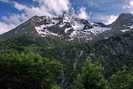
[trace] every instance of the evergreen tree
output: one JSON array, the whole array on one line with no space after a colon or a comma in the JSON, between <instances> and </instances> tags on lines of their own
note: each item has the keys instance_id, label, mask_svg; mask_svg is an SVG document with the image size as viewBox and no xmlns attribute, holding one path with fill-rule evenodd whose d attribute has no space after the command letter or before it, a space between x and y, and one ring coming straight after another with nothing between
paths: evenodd
<instances>
[{"instance_id":1,"label":"evergreen tree","mask_svg":"<svg viewBox=\"0 0 133 89\"><path fill-rule=\"evenodd\" d=\"M107 80L106 81L102 73L103 69L104 68L100 65L96 63L94 63L89 59L87 59L84 63L81 73L79 73L77 79L75 83L76 83L76 85L75 89L110 89L109 86L109 84Z\"/></svg>"}]
</instances>

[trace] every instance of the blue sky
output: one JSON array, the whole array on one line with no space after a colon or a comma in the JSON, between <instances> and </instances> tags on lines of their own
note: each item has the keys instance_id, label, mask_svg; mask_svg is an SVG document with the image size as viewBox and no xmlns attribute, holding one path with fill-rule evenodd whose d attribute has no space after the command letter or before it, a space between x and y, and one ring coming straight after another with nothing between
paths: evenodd
<instances>
[{"instance_id":1,"label":"blue sky","mask_svg":"<svg viewBox=\"0 0 133 89\"><path fill-rule=\"evenodd\" d=\"M0 0L0 34L1 34L8 31L12 29L18 25L22 23L30 18L35 15L41 16L45 15L49 16L60 15L63 13L61 12L73 10L74 15L80 18L87 19L91 21L95 21L102 22L106 24L109 24L116 20L120 13L133 13L133 0Z\"/></svg>"}]
</instances>

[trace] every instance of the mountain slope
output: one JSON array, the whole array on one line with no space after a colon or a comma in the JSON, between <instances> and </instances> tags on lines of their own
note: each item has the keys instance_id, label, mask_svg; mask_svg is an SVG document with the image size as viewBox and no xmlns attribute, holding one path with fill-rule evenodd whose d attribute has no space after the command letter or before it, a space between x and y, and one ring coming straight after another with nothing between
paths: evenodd
<instances>
[{"instance_id":1,"label":"mountain slope","mask_svg":"<svg viewBox=\"0 0 133 89\"><path fill-rule=\"evenodd\" d=\"M133 31L129 31L117 36L111 37L109 39L98 41L92 46L92 49L90 53L90 56L95 59L99 59L99 61L102 61L104 66L105 66L106 73L110 74L109 75L111 74L110 71L115 72L120 69L131 67L132 67L133 63L133 59L132 61L133 55ZM109 69L111 70L108 70Z\"/></svg>"}]
</instances>

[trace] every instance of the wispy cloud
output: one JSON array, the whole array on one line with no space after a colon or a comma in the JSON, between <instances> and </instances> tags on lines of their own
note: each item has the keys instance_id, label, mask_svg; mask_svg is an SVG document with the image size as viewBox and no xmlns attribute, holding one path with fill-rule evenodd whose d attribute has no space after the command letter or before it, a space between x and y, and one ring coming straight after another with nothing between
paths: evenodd
<instances>
[{"instance_id":1,"label":"wispy cloud","mask_svg":"<svg viewBox=\"0 0 133 89\"><path fill-rule=\"evenodd\" d=\"M11 29L13 29L15 26L12 24L7 24L3 22L0 22L0 34L7 32Z\"/></svg>"},{"instance_id":2,"label":"wispy cloud","mask_svg":"<svg viewBox=\"0 0 133 89\"><path fill-rule=\"evenodd\" d=\"M87 11L86 13L86 8L82 7L81 9L80 7L80 13L78 15L79 18L84 19L88 19L89 17Z\"/></svg>"}]
</instances>

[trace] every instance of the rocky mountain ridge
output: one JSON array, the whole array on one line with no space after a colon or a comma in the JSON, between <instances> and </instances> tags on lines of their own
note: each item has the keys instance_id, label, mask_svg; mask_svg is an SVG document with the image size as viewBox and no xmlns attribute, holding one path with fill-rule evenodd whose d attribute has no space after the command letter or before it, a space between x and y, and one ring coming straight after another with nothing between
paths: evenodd
<instances>
[{"instance_id":1,"label":"rocky mountain ridge","mask_svg":"<svg viewBox=\"0 0 133 89\"><path fill-rule=\"evenodd\" d=\"M132 14L124 13L120 15L116 21L109 25L106 25L102 23L95 22L91 22L87 20L83 19L81 19L72 15L66 13L60 16L51 17L45 16L35 16L30 19L24 23L18 26L14 29L8 32L1 35L0 38L1 39L9 38L13 37L17 37L22 35L26 35L34 37L57 37L71 41L74 40L81 40L85 41L92 40L101 40L110 38L110 37L119 35L124 33L128 31L132 31L130 30L133 29L133 16Z\"/></svg>"}]
</instances>

